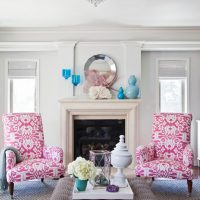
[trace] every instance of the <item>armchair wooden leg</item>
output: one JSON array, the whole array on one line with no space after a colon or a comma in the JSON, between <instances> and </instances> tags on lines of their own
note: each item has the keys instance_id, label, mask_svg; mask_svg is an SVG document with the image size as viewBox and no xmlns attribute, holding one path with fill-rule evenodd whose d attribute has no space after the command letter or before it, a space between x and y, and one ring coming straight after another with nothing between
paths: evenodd
<instances>
[{"instance_id":1,"label":"armchair wooden leg","mask_svg":"<svg viewBox=\"0 0 200 200\"><path fill-rule=\"evenodd\" d=\"M156 180L154 179L156 178L152 177L152 181Z\"/></svg>"},{"instance_id":2,"label":"armchair wooden leg","mask_svg":"<svg viewBox=\"0 0 200 200\"><path fill-rule=\"evenodd\" d=\"M41 178L41 182L44 182L44 178Z\"/></svg>"},{"instance_id":3,"label":"armchair wooden leg","mask_svg":"<svg viewBox=\"0 0 200 200\"><path fill-rule=\"evenodd\" d=\"M188 188L188 195L191 196L192 190L192 180L187 180Z\"/></svg>"},{"instance_id":4,"label":"armchair wooden leg","mask_svg":"<svg viewBox=\"0 0 200 200\"><path fill-rule=\"evenodd\" d=\"M136 175L136 177L140 177L140 175Z\"/></svg>"},{"instance_id":5,"label":"armchair wooden leg","mask_svg":"<svg viewBox=\"0 0 200 200\"><path fill-rule=\"evenodd\" d=\"M14 184L15 183L11 182L9 183L8 184L8 189L11 196L11 199L13 199L14 185Z\"/></svg>"},{"instance_id":6,"label":"armchair wooden leg","mask_svg":"<svg viewBox=\"0 0 200 200\"><path fill-rule=\"evenodd\" d=\"M64 175L61 175L60 178L64 178Z\"/></svg>"}]
</instances>

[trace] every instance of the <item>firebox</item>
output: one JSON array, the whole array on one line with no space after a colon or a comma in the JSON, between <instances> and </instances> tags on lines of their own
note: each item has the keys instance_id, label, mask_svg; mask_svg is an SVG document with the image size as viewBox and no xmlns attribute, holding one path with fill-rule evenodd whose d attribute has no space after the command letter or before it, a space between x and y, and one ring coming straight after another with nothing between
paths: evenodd
<instances>
[{"instance_id":1,"label":"firebox","mask_svg":"<svg viewBox=\"0 0 200 200\"><path fill-rule=\"evenodd\" d=\"M125 119L105 119L85 120L75 119L74 122L74 159L79 156L81 156L87 159L89 159L89 151L92 150L105 150L112 151L119 140L119 136L121 135L125 135Z\"/></svg>"}]
</instances>

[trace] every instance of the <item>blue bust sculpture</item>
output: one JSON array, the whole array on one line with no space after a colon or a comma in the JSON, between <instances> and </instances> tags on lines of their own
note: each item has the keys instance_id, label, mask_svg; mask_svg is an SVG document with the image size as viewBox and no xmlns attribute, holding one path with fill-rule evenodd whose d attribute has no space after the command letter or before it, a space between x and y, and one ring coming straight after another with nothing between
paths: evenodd
<instances>
[{"instance_id":1,"label":"blue bust sculpture","mask_svg":"<svg viewBox=\"0 0 200 200\"><path fill-rule=\"evenodd\" d=\"M128 80L128 84L129 84L126 89L125 92L126 97L130 99L134 99L138 97L139 93L139 88L136 84L137 80L135 76L136 75L131 75Z\"/></svg>"}]
</instances>

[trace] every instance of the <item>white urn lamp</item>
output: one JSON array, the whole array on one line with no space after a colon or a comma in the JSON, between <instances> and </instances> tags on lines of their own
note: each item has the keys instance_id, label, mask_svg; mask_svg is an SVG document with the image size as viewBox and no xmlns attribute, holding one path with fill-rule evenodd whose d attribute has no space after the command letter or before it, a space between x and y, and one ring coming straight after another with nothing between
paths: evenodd
<instances>
[{"instance_id":1,"label":"white urn lamp","mask_svg":"<svg viewBox=\"0 0 200 200\"><path fill-rule=\"evenodd\" d=\"M126 177L123 172L123 169L127 167L131 164L132 160L132 156L128 151L127 145L125 144L124 140L125 136L124 135L120 135L120 139L119 143L117 143L115 148L114 149L111 153L111 163L113 166L113 167L117 168L117 171L112 181L112 184L116 185L120 187L127 187L128 185L126 179Z\"/></svg>"}]
</instances>

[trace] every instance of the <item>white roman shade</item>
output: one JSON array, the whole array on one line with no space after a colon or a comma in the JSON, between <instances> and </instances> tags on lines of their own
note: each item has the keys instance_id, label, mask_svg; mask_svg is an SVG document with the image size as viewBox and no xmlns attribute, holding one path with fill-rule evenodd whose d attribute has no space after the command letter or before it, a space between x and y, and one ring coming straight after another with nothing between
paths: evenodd
<instances>
[{"instance_id":1,"label":"white roman shade","mask_svg":"<svg viewBox=\"0 0 200 200\"><path fill-rule=\"evenodd\" d=\"M187 77L187 71L188 61L186 60L159 60L158 63L158 77Z\"/></svg>"},{"instance_id":2,"label":"white roman shade","mask_svg":"<svg viewBox=\"0 0 200 200\"><path fill-rule=\"evenodd\" d=\"M33 77L37 75L37 62L35 61L9 61L8 64L8 76L11 77Z\"/></svg>"}]
</instances>

